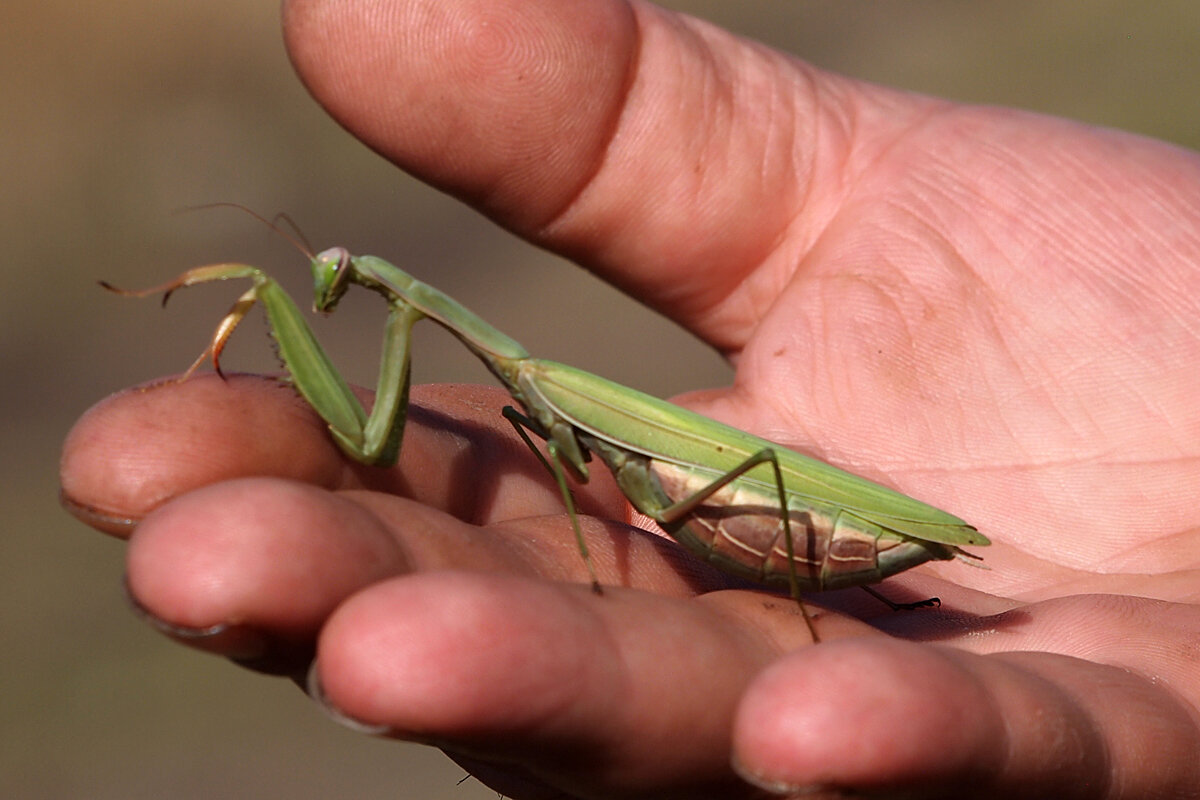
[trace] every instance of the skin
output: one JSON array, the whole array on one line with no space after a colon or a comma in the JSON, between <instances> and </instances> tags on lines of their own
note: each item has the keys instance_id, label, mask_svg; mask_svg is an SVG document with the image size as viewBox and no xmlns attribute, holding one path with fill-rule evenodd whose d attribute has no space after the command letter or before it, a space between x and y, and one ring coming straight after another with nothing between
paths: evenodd
<instances>
[{"instance_id":1,"label":"skin","mask_svg":"<svg viewBox=\"0 0 1200 800\"><path fill-rule=\"evenodd\" d=\"M625 501L600 472L578 498L605 596L592 595L555 488L498 415L504 395L487 387L420 387L400 464L385 472L347 462L309 411L287 389L255 376L150 385L106 399L81 418L65 444L61 479L65 504L98 529L129 538L127 586L141 611L174 638L303 681L315 652L313 690L332 712L387 735L439 745L510 798L755 797L747 780L805 798L876 792L916 797L1200 798L1200 618L1195 491L1200 475L1200 157L1162 143L1006 109L968 107L856 83L646 4L596 0L294 0L284 6L285 39L301 80L340 123L398 166L460 197L524 237L569 256L717 346L738 368L734 386L678 398L686 406L884 482L968 519L997 544L983 551L990 572L955 563L926 565L884 584L895 600L940 595L941 610L891 614L853 590L811 597L824 643L814 647L787 599L735 586L637 527Z\"/></svg>"}]
</instances>

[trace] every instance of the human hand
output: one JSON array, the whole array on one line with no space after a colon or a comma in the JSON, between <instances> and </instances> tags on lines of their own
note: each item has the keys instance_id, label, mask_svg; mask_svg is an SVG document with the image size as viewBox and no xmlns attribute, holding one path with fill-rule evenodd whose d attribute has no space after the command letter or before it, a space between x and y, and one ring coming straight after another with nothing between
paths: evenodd
<instances>
[{"instance_id":1,"label":"human hand","mask_svg":"<svg viewBox=\"0 0 1200 800\"><path fill-rule=\"evenodd\" d=\"M349 130L407 170L466 199L524 236L574 258L718 346L738 367L735 387L681 398L691 408L887 483L966 518L992 539L985 571L931 564L887 582L888 591L943 598L942 610L883 615L844 592L817 597L822 646L807 648L804 625L784 599L736 588L626 524L631 512L602 472L579 496L605 597L591 596L555 489L505 432L496 391L431 386L416 394L401 465L386 473L346 463L305 408L278 387L253 379L204 379L123 395L97 407L72 431L63 460L64 497L97 526L124 532L120 518L145 518L130 541L128 585L140 604L173 633L202 647L283 672L303 671L314 645L324 700L355 720L445 748L511 797L750 796L735 772L783 791L808 786L974 797L1139 797L1197 792L1196 555L1192 506L1200 407L1191 386L1200 355L1195 326L1200 246L1200 163L1194 154L1144 139L1008 110L963 107L852 82L652 7L611 2L396 2L290 2L284 20L295 64L312 91Z\"/></svg>"}]
</instances>

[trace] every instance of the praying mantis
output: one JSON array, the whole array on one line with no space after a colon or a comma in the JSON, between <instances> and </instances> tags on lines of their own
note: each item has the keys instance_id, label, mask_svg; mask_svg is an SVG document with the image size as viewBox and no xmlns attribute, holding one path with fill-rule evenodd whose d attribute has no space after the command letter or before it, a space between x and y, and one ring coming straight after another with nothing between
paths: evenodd
<instances>
[{"instance_id":1,"label":"praying mantis","mask_svg":"<svg viewBox=\"0 0 1200 800\"><path fill-rule=\"evenodd\" d=\"M301 246L311 261L315 312L332 312L351 284L380 294L389 306L375 401L369 415L324 352L295 304L278 283L257 266L226 262L193 268L161 286L131 292L101 282L106 289L131 297L163 293L163 304L179 288L215 281L249 278L252 285L221 320L208 347L181 378L184 380L209 357L219 374L221 353L230 336L255 303L263 304L281 360L295 388L324 421L340 449L358 462L385 467L397 462L409 403L411 331L417 322L427 318L444 327L482 361L523 410L507 406L502 413L554 478L568 513L577 543L597 594L602 591L580 527L568 481L587 482L592 454L605 464L630 503L691 552L727 573L762 584L786 586L799 607L815 643L820 639L800 593L859 585L894 608L898 607L865 586L930 560L980 560L961 547L989 545L990 541L962 519L890 489L774 443L568 365L531 357L524 347L445 294L375 255L355 256L336 246L314 255ZM545 442L545 456L534 443L533 436Z\"/></svg>"}]
</instances>

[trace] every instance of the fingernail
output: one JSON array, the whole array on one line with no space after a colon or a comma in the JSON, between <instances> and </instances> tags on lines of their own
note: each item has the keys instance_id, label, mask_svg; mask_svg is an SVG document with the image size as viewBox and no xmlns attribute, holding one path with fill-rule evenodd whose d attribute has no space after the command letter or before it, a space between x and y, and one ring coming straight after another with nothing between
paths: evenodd
<instances>
[{"instance_id":1,"label":"fingernail","mask_svg":"<svg viewBox=\"0 0 1200 800\"><path fill-rule=\"evenodd\" d=\"M735 773L749 784L770 794L785 797L822 798L832 800L856 796L846 791L824 785L803 785L785 781L773 779L750 770L735 757L731 761L731 765Z\"/></svg>"},{"instance_id":2,"label":"fingernail","mask_svg":"<svg viewBox=\"0 0 1200 800\"><path fill-rule=\"evenodd\" d=\"M259 634L246 627L220 623L203 627L185 626L166 621L156 615L140 602L132 590L126 575L121 584L126 600L134 614L157 630L181 642L215 652L238 661L252 661L262 658L268 651L266 640Z\"/></svg>"},{"instance_id":3,"label":"fingernail","mask_svg":"<svg viewBox=\"0 0 1200 800\"><path fill-rule=\"evenodd\" d=\"M318 664L314 659L309 669L306 683L308 695L328 717L337 723L353 731L369 735L385 735L391 732L390 726L375 724L364 723L346 714L333 704L326 695L320 680Z\"/></svg>"},{"instance_id":4,"label":"fingernail","mask_svg":"<svg viewBox=\"0 0 1200 800\"><path fill-rule=\"evenodd\" d=\"M219 635L230 627L225 623L220 623L205 627L183 626L168 622L157 616L141 603L132 590L127 574L122 580L122 588L126 601L136 616L158 630L169 635L183 639L201 639Z\"/></svg>"},{"instance_id":5,"label":"fingernail","mask_svg":"<svg viewBox=\"0 0 1200 800\"><path fill-rule=\"evenodd\" d=\"M60 488L59 493L60 505L69 513L81 522L118 538L127 539L141 519L132 516L104 510L78 500L68 494L65 489Z\"/></svg>"}]
</instances>

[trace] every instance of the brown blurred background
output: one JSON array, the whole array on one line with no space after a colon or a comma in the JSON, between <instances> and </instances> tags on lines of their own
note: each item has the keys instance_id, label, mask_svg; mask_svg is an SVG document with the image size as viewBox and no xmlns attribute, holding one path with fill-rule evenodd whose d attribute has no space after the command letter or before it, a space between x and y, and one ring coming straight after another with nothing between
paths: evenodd
<instances>
[{"instance_id":1,"label":"brown blurred background","mask_svg":"<svg viewBox=\"0 0 1200 800\"><path fill-rule=\"evenodd\" d=\"M133 618L121 598L122 547L69 518L56 504L58 448L73 419L105 393L186 367L235 293L231 285L184 292L164 314L153 301L122 300L97 290L97 277L132 286L151 285L195 264L233 258L267 266L301 297L307 274L293 252L244 217L227 211L173 215L181 207L224 199L295 216L318 247L336 243L391 258L454 295L543 356L554 357L662 395L726 382L729 372L709 350L565 262L535 250L385 164L328 120L293 77L280 43L275 3L223 0L201 2L8 0L0 14L0 204L5 257L0 273L0 448L0 501L5 523L0 541L0 796L27 798L477 798L495 797L435 751L365 738L328 722L290 685L248 673L170 643ZM1200 145L1200 5L1191 0L1018 0L1009 2L793 0L694 1L669 4L852 76L965 101L1019 106L1161 137L1193 148ZM381 320L377 304L355 304L319 329L353 380L372 384ZM446 338L425 331L416 347L417 381L487 381L483 369ZM269 347L253 323L230 345L230 368L275 370ZM663 343L660 359L635 364L649 336Z\"/></svg>"}]
</instances>

